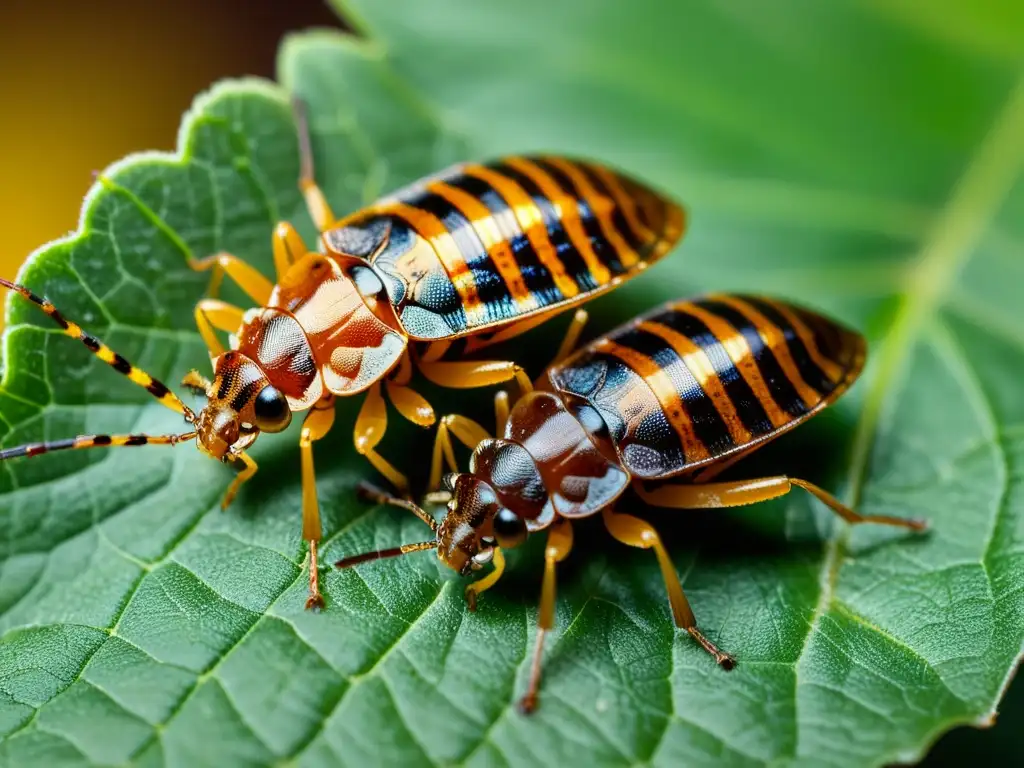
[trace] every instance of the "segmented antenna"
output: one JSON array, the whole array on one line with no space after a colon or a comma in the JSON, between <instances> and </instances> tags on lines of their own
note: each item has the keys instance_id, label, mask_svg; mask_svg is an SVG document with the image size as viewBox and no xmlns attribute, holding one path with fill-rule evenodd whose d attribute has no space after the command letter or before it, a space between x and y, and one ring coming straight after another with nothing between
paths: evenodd
<instances>
[{"instance_id":1,"label":"segmented antenna","mask_svg":"<svg viewBox=\"0 0 1024 768\"><path fill-rule=\"evenodd\" d=\"M12 448L0 450L0 461L20 457L31 457L54 451L98 447L140 446L158 444L174 444L197 437L195 430L187 433L155 436L142 434L120 435L84 435L72 438L43 442L31 443Z\"/></svg>"},{"instance_id":2,"label":"segmented antenna","mask_svg":"<svg viewBox=\"0 0 1024 768\"><path fill-rule=\"evenodd\" d=\"M368 552L344 558L335 562L335 567L339 569L348 568L366 562L395 557L432 548L438 545L437 539L413 544L409 544L378 551Z\"/></svg>"},{"instance_id":3,"label":"segmented antenna","mask_svg":"<svg viewBox=\"0 0 1024 768\"><path fill-rule=\"evenodd\" d=\"M37 305L59 325L66 335L79 340L97 357L136 384L144 388L164 406L183 415L189 423L195 422L195 413L187 406L165 385L115 352L95 337L83 331L81 327L65 318L50 301L37 295L24 286L0 278L0 285L16 292L29 301ZM143 436L124 436L125 440L132 437L138 438ZM154 442L157 438L148 438L148 442ZM122 443L126 445L142 444L140 443ZM107 436L92 436L96 438L102 438ZM75 447L92 447L84 445Z\"/></svg>"}]
</instances>

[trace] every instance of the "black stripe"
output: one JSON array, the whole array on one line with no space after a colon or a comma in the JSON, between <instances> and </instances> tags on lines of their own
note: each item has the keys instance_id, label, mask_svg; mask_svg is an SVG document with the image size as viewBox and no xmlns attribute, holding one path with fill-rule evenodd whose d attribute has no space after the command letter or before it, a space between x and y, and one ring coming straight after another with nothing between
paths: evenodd
<instances>
[{"instance_id":1,"label":"black stripe","mask_svg":"<svg viewBox=\"0 0 1024 768\"><path fill-rule=\"evenodd\" d=\"M692 303L727 322L744 337L765 384L779 408L796 419L807 412L807 408L792 383L786 375L771 350L765 343L753 322L740 312L729 305L713 300L701 299Z\"/></svg>"},{"instance_id":2,"label":"black stripe","mask_svg":"<svg viewBox=\"0 0 1024 768\"><path fill-rule=\"evenodd\" d=\"M676 308L674 308L651 318L654 322L661 323L687 337L697 346L703 350L713 365L715 372L746 429L756 437L773 432L773 426L764 408L733 362L724 346L709 328L697 318Z\"/></svg>"},{"instance_id":3,"label":"black stripe","mask_svg":"<svg viewBox=\"0 0 1024 768\"><path fill-rule=\"evenodd\" d=\"M789 309L807 328L811 333L816 347L820 354L842 369L845 375L853 361L854 353L858 345L858 340L856 336L851 337L844 333L837 324L808 310L790 305Z\"/></svg>"},{"instance_id":4,"label":"black stripe","mask_svg":"<svg viewBox=\"0 0 1024 768\"><path fill-rule=\"evenodd\" d=\"M114 359L111 364L117 371L125 375L129 374L132 369L132 365L128 361L118 354L114 353Z\"/></svg>"},{"instance_id":5,"label":"black stripe","mask_svg":"<svg viewBox=\"0 0 1024 768\"><path fill-rule=\"evenodd\" d=\"M231 388L231 384L234 378L237 374L233 368L225 367L225 371L220 380L220 384L217 392L216 399L220 400L224 400L227 396Z\"/></svg>"},{"instance_id":6,"label":"black stripe","mask_svg":"<svg viewBox=\"0 0 1024 768\"><path fill-rule=\"evenodd\" d=\"M560 188L577 201L577 206L585 231L598 258L613 274L623 274L626 270L615 247L607 238L602 230L599 222L590 206L569 176L564 173L557 167L540 158L528 158L550 175Z\"/></svg>"},{"instance_id":7,"label":"black stripe","mask_svg":"<svg viewBox=\"0 0 1024 768\"><path fill-rule=\"evenodd\" d=\"M125 446L139 446L147 444L148 440L147 436L143 435L130 435L125 442Z\"/></svg>"},{"instance_id":8,"label":"black stripe","mask_svg":"<svg viewBox=\"0 0 1024 768\"><path fill-rule=\"evenodd\" d=\"M530 196L541 213L551 242L559 259L580 290L584 292L594 290L597 286L580 253L576 250L564 229L557 211L554 205L531 179L510 166L500 163L494 163L487 167L507 177L519 186Z\"/></svg>"},{"instance_id":9,"label":"black stripe","mask_svg":"<svg viewBox=\"0 0 1024 768\"><path fill-rule=\"evenodd\" d=\"M112 440L111 436L107 435L96 435L91 438L95 446L106 446L111 444Z\"/></svg>"},{"instance_id":10,"label":"black stripe","mask_svg":"<svg viewBox=\"0 0 1024 768\"><path fill-rule=\"evenodd\" d=\"M262 388L265 382L261 379L255 379L248 382L235 394L230 403L231 407L237 412L241 412L254 396L258 388Z\"/></svg>"},{"instance_id":11,"label":"black stripe","mask_svg":"<svg viewBox=\"0 0 1024 768\"><path fill-rule=\"evenodd\" d=\"M792 357L804 381L824 396L828 395L835 387L835 383L825 374L811 358L802 340L787 319L770 304L758 298L749 296L736 297L752 305L783 332Z\"/></svg>"},{"instance_id":12,"label":"black stripe","mask_svg":"<svg viewBox=\"0 0 1024 768\"><path fill-rule=\"evenodd\" d=\"M487 322L501 321L515 316L517 310L509 289L468 218L453 204L440 195L430 192L425 192L408 200L407 204L429 213L439 219L452 236L461 254L472 274L478 296L487 313Z\"/></svg>"},{"instance_id":13,"label":"black stripe","mask_svg":"<svg viewBox=\"0 0 1024 768\"><path fill-rule=\"evenodd\" d=\"M98 351L101 345L98 339L88 334L83 332L80 337L87 348L94 352Z\"/></svg>"},{"instance_id":14,"label":"black stripe","mask_svg":"<svg viewBox=\"0 0 1024 768\"><path fill-rule=\"evenodd\" d=\"M617 202L615 197L601 178L587 164L574 161L573 165L579 169L587 178L598 193L608 198L612 205L612 223L621 235L631 246L642 259L650 250L651 243L643 239L639 233L635 233L626 220L622 208ZM623 190L623 193L628 195L627 191Z\"/></svg>"},{"instance_id":15,"label":"black stripe","mask_svg":"<svg viewBox=\"0 0 1024 768\"><path fill-rule=\"evenodd\" d=\"M449 185L459 189L481 201L494 215L494 220L503 237L508 241L526 286L540 305L545 306L555 303L565 298L557 286L550 272L540 261L529 239L520 227L509 203L493 188L486 181L470 175L461 175L445 181Z\"/></svg>"},{"instance_id":16,"label":"black stripe","mask_svg":"<svg viewBox=\"0 0 1024 768\"><path fill-rule=\"evenodd\" d=\"M151 384L147 387L147 391L158 399L165 397L169 393L169 389L161 382L154 379Z\"/></svg>"},{"instance_id":17,"label":"black stripe","mask_svg":"<svg viewBox=\"0 0 1024 768\"><path fill-rule=\"evenodd\" d=\"M48 306L49 308L47 314L63 329L68 329L69 323L53 305L44 299L30 293L31 298L42 306L45 311Z\"/></svg>"},{"instance_id":18,"label":"black stripe","mask_svg":"<svg viewBox=\"0 0 1024 768\"><path fill-rule=\"evenodd\" d=\"M696 435L713 457L734 447L734 443L721 415L677 352L666 341L655 335L637 328L630 328L623 333L614 335L613 341L648 357L671 378L682 403L690 418Z\"/></svg>"}]
</instances>

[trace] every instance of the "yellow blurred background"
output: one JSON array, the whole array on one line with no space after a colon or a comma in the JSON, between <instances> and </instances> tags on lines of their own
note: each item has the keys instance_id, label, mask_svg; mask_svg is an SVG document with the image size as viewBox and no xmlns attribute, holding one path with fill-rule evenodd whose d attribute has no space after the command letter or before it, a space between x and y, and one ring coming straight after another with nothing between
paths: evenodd
<instances>
[{"instance_id":1,"label":"yellow blurred background","mask_svg":"<svg viewBox=\"0 0 1024 768\"><path fill-rule=\"evenodd\" d=\"M272 77L277 47L285 31L339 23L323 0L104 0L86 4L69 0L1 0L0 5L0 210L6 232L0 255L0 275L13 278L25 257L35 248L76 228L82 198L92 182L91 174L127 154L146 149L173 150L180 118L195 96L221 77L256 75Z\"/></svg>"}]
</instances>

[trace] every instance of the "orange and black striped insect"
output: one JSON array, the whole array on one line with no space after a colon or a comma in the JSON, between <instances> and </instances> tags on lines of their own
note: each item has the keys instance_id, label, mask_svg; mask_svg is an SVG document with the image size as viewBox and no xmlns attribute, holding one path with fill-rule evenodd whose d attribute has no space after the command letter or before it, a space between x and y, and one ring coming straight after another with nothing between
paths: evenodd
<instances>
[{"instance_id":1,"label":"orange and black striped insect","mask_svg":"<svg viewBox=\"0 0 1024 768\"><path fill-rule=\"evenodd\" d=\"M859 514L816 485L784 475L726 482L709 482L723 469L827 407L848 389L862 371L866 346L860 335L827 318L782 301L753 296L711 295L703 298L667 304L598 339L548 369L541 390L522 395L510 412L499 397L497 440L477 424L458 416L442 422L473 451L467 474L457 472L447 431L439 430L432 479L439 481L444 455L453 471L444 478L447 513L440 525L419 507L371 488L365 490L372 499L412 510L435 531L430 541L344 558L335 564L339 567L434 548L443 563L464 575L492 561L491 574L467 586L466 596L472 610L477 595L493 586L504 570L503 549L520 545L531 532L548 529L535 651L529 685L521 707L528 712L536 706L544 635L555 623L555 565L569 554L573 541L571 520L601 513L609 533L622 543L655 551L666 585L675 624L689 634L727 670L735 661L700 632L669 555L652 525L613 508L630 485L641 499L654 506L687 509L740 506L779 497L800 486L850 523L872 522L924 531L924 521ZM672 478L680 483L645 485Z\"/></svg>"},{"instance_id":2,"label":"orange and black striped insect","mask_svg":"<svg viewBox=\"0 0 1024 768\"><path fill-rule=\"evenodd\" d=\"M329 432L334 420L334 397L367 392L355 426L355 446L398 490L407 491L406 478L376 451L387 425L383 388L400 415L425 428L436 421L430 404L408 386L414 365L431 381L446 387L471 388L515 380L526 390L532 385L521 367L510 361L461 358L513 337L628 280L668 252L682 236L685 220L682 208L638 182L595 164L558 157L511 157L489 164L464 164L421 181L338 221L314 180L308 135L299 109L301 176L299 183L320 236L319 251L310 252L290 224L279 223L272 240L277 285L236 256L221 253L190 263L197 270L215 269L215 286L226 273L257 306L248 311L211 297L198 303L195 313L197 327L210 352L213 381L192 370L182 383L209 398L206 406L196 415L165 387L62 317L52 305L19 285L2 283L37 304L98 356L186 418L191 430L176 436L82 437L3 450L0 459L71 448L172 443L194 438L203 452L241 468L224 497L224 507L258 467L246 452L260 433L284 431L295 412L307 411L300 439L303 492L303 537L310 545L310 596L306 607L322 606L317 576L317 546L321 533L311 445ZM581 330L587 314L578 309L562 346L571 345ZM231 350L220 342L216 330L233 333Z\"/></svg>"}]
</instances>

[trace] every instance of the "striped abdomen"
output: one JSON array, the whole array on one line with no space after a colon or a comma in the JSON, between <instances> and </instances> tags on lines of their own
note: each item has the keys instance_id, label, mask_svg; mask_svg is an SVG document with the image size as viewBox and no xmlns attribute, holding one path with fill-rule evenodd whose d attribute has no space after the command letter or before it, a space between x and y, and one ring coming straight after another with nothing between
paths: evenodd
<instances>
[{"instance_id":1,"label":"striped abdomen","mask_svg":"<svg viewBox=\"0 0 1024 768\"><path fill-rule=\"evenodd\" d=\"M640 478L659 478L679 474L752 447L798 424L837 398L859 376L866 348L862 336L824 317L777 300L753 296L710 295L696 300L669 304L597 340L548 372L555 391L581 396L597 409L607 426L611 440L626 469Z\"/></svg>"},{"instance_id":2,"label":"striped abdomen","mask_svg":"<svg viewBox=\"0 0 1024 768\"><path fill-rule=\"evenodd\" d=\"M464 164L412 185L341 223L353 231L388 231L388 243L371 257L374 265L389 281L388 290L406 332L415 339L451 338L578 303L635 274L665 254L680 238L685 221L680 207L633 180L596 165L557 157L510 157L486 165Z\"/></svg>"}]
</instances>

